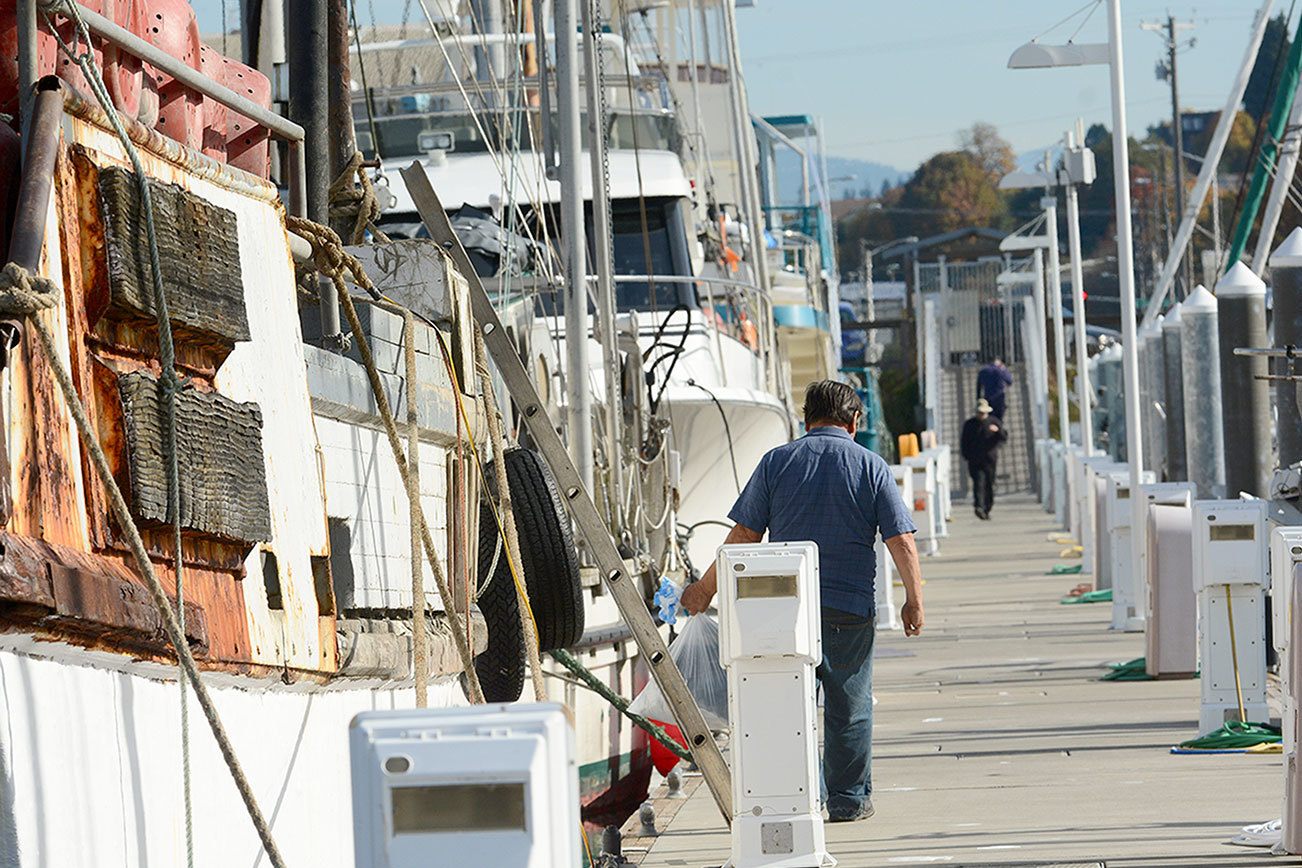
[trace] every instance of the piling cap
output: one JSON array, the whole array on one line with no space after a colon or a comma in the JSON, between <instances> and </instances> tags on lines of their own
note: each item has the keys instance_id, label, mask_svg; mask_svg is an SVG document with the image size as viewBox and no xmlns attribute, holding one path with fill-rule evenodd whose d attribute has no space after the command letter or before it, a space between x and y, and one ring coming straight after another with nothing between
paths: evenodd
<instances>
[{"instance_id":1,"label":"piling cap","mask_svg":"<svg viewBox=\"0 0 1302 868\"><path fill-rule=\"evenodd\" d=\"M1137 332L1137 336L1141 341L1160 336L1160 329L1162 318L1160 315L1155 322L1146 323L1141 325Z\"/></svg>"},{"instance_id":2,"label":"piling cap","mask_svg":"<svg viewBox=\"0 0 1302 868\"><path fill-rule=\"evenodd\" d=\"M1243 262L1236 262L1216 284L1215 293L1218 298L1228 298L1264 296L1266 292L1266 287L1263 281Z\"/></svg>"},{"instance_id":3,"label":"piling cap","mask_svg":"<svg viewBox=\"0 0 1302 868\"><path fill-rule=\"evenodd\" d=\"M1162 326L1163 329L1179 329L1182 317L1181 314L1182 303L1176 303L1168 312L1163 319Z\"/></svg>"},{"instance_id":4,"label":"piling cap","mask_svg":"<svg viewBox=\"0 0 1302 868\"><path fill-rule=\"evenodd\" d=\"M1271 255L1268 261L1269 267L1296 268L1302 267L1302 227L1294 229L1282 243Z\"/></svg>"},{"instance_id":5,"label":"piling cap","mask_svg":"<svg viewBox=\"0 0 1302 868\"><path fill-rule=\"evenodd\" d=\"M1202 285L1198 285L1195 289L1182 303L1182 316L1186 318L1195 314L1214 314L1218 312L1217 298Z\"/></svg>"}]
</instances>

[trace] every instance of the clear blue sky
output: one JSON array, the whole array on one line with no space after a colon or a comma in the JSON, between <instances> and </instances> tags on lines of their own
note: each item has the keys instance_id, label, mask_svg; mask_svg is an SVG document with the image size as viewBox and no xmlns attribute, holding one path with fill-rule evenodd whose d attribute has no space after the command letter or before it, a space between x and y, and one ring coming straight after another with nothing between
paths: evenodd
<instances>
[{"instance_id":1,"label":"clear blue sky","mask_svg":"<svg viewBox=\"0 0 1302 868\"><path fill-rule=\"evenodd\" d=\"M1103 67L1030 71L1008 71L1006 59L1014 48L1085 6L1087 0L755 0L756 7L737 10L744 65L753 111L765 114L807 113L823 118L828 152L911 169L931 154L955 146L957 132L980 120L994 123L1020 154L1055 143L1078 116L1111 126L1107 70ZM1132 133L1169 116L1169 90L1152 73L1165 44L1159 35L1139 30L1140 21L1163 19L1168 11L1198 26L1189 33L1198 43L1180 55L1182 101L1188 109L1220 109L1243 54L1257 1L1211 2L1124 0L1127 93ZM221 28L222 0L193 0L205 34ZM1106 36L1106 10L1100 6L1080 31L1076 41L1102 41ZM381 20L397 19L402 5L394 0L372 0ZM1066 40L1081 21L1081 16L1044 36L1046 42ZM238 23L238 0L225 0L232 28ZM1288 3L1277 0L1274 11L1287 10Z\"/></svg>"},{"instance_id":2,"label":"clear blue sky","mask_svg":"<svg viewBox=\"0 0 1302 868\"><path fill-rule=\"evenodd\" d=\"M1011 51L1085 5L1083 0L758 0L755 7L737 11L746 77L753 110L763 113L807 113L823 117L828 153L912 168L934 152L954 147L957 132L977 121L992 122L1020 153L1058 141L1077 115L1111 126L1107 68L1008 71L1005 64ZM1139 30L1140 21L1164 19L1168 9L1179 19L1194 20L1196 45L1179 56L1182 104L1189 109L1221 108L1244 53L1258 0L1212 3L1123 0L1127 100L1132 134L1170 115L1169 86L1155 78L1154 66L1165 45L1160 35ZM1099 7L1081 31L1076 41L1106 40L1106 8ZM1065 42L1081 18L1044 36L1046 42ZM1276 1L1277 12L1289 5Z\"/></svg>"}]
</instances>

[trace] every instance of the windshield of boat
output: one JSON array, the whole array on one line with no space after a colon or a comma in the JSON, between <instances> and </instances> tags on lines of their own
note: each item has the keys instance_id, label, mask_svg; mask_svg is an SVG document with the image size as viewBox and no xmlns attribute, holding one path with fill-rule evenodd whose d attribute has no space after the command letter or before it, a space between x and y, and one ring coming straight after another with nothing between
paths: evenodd
<instances>
[{"instance_id":1,"label":"windshield of boat","mask_svg":"<svg viewBox=\"0 0 1302 868\"><path fill-rule=\"evenodd\" d=\"M444 110L434 106L437 98L415 95L393 98L376 105L373 124L362 102L354 103L354 121L358 148L366 158L393 159L420 156L436 150L452 153L481 153L506 150L533 150L535 140L540 139L538 110L534 108L507 113L480 112L478 117L464 110ZM680 134L672 112L658 109L613 109L608 119L609 148L617 150L632 149L680 151ZM585 114L581 121L582 147L588 148L588 126Z\"/></svg>"}]
</instances>

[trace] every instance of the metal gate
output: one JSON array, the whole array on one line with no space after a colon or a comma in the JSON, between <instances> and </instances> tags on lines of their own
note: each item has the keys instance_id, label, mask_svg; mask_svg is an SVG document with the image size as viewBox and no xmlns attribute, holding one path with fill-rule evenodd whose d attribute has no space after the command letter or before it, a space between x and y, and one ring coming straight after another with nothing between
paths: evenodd
<instances>
[{"instance_id":1,"label":"metal gate","mask_svg":"<svg viewBox=\"0 0 1302 868\"><path fill-rule=\"evenodd\" d=\"M982 365L1001 357L1013 375L1004 421L1009 437L1001 452L995 491L1001 494L1026 491L1032 486L1035 403L1047 399L1036 385L1036 365L1044 359L1026 359L1027 347L1043 346L1042 333L1027 316L1025 300L1033 293L1030 282L1031 260L1007 261L1000 257L952 264L942 258L937 263L919 264L916 274L924 316L932 319L919 329L919 344L923 349L923 396L939 439L957 450L963 423L971 416L976 402L976 376ZM968 476L962 460L953 462L952 490L961 495L968 494ZM1000 274L1012 272L1014 279L1000 280Z\"/></svg>"}]
</instances>

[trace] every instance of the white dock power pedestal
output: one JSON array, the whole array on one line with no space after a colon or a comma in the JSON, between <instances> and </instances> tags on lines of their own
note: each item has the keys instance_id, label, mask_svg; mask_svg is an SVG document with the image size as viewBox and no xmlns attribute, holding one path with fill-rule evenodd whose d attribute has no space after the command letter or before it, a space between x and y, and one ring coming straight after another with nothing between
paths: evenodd
<instances>
[{"instance_id":1,"label":"white dock power pedestal","mask_svg":"<svg viewBox=\"0 0 1302 868\"><path fill-rule=\"evenodd\" d=\"M580 865L580 823L577 767L574 760L574 732L562 705L552 703L362 712L349 725L356 868L422 868L435 864L511 866L515 868L550 868Z\"/></svg>"},{"instance_id":2,"label":"white dock power pedestal","mask_svg":"<svg viewBox=\"0 0 1302 868\"><path fill-rule=\"evenodd\" d=\"M1266 693L1264 594L1268 585L1266 524L1267 502L1260 500L1206 500L1193 503L1193 582L1199 598L1198 610L1201 668L1200 735L1219 729L1226 721L1239 719L1239 692L1248 722L1269 721Z\"/></svg>"},{"instance_id":3,"label":"white dock power pedestal","mask_svg":"<svg viewBox=\"0 0 1302 868\"><path fill-rule=\"evenodd\" d=\"M1302 562L1293 566L1294 574L1290 581L1291 595L1288 620L1289 626L1288 668L1291 675L1285 693L1286 701L1283 730L1285 773L1285 794L1282 824L1282 849L1288 854L1302 854L1302 770L1299 766L1298 738L1299 734L1299 710L1302 706L1302 676L1292 673L1302 673L1302 618L1293 616L1302 612L1302 576L1298 575L1302 568Z\"/></svg>"},{"instance_id":4,"label":"white dock power pedestal","mask_svg":"<svg viewBox=\"0 0 1302 868\"><path fill-rule=\"evenodd\" d=\"M1302 854L1302 770L1299 766L1298 743L1298 698L1302 672L1297 665L1302 653L1298 637L1298 597L1302 592L1298 574L1302 567L1302 526L1284 526L1274 528L1271 533L1271 588L1273 628L1272 639L1278 654L1282 687L1283 710L1281 715L1285 770L1285 793L1282 834L1282 848L1289 854Z\"/></svg>"},{"instance_id":5,"label":"white dock power pedestal","mask_svg":"<svg viewBox=\"0 0 1302 868\"><path fill-rule=\"evenodd\" d=\"M815 698L815 667L822 660L818 552L814 542L724 545L718 555L720 630L720 662L728 671L730 717L733 725L731 749L734 817L731 832L731 858L727 868L812 868L837 864L827 852L819 800L819 774Z\"/></svg>"},{"instance_id":6,"label":"white dock power pedestal","mask_svg":"<svg viewBox=\"0 0 1302 868\"><path fill-rule=\"evenodd\" d=\"M918 529L915 535L915 542L920 555L933 555L938 554L936 464L934 456L923 453L903 459L902 464L913 471L913 518Z\"/></svg>"},{"instance_id":7,"label":"white dock power pedestal","mask_svg":"<svg viewBox=\"0 0 1302 868\"><path fill-rule=\"evenodd\" d=\"M1143 632L1145 624L1139 586L1143 576L1135 576L1131 553L1132 513L1129 471L1118 471L1107 474L1108 481L1105 510L1107 522L1106 532L1110 535L1111 585L1113 592L1112 629L1130 632ZM1151 484L1155 482L1153 471L1143 471L1141 475L1141 484Z\"/></svg>"}]
</instances>

